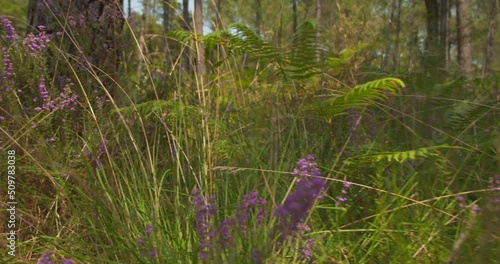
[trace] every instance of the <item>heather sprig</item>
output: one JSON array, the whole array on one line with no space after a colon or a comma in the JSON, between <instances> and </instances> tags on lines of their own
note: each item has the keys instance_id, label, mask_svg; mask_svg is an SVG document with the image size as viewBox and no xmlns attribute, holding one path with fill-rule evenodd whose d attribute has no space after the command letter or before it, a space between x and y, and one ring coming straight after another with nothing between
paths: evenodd
<instances>
[{"instance_id":1,"label":"heather sprig","mask_svg":"<svg viewBox=\"0 0 500 264\"><path fill-rule=\"evenodd\" d=\"M52 254L53 256L53 251L47 251L41 256L37 263L38 264L54 264L54 263L51 259ZM65 258L61 258L61 264L74 264L74 262L70 259Z\"/></svg>"},{"instance_id":2,"label":"heather sprig","mask_svg":"<svg viewBox=\"0 0 500 264\"><path fill-rule=\"evenodd\" d=\"M321 199L323 195L326 186L326 182L321 177L321 173L312 155L307 156L307 157L300 159L297 164L297 168L294 169L294 173L298 178L294 191L286 198L285 202L276 209L275 214L279 220L282 234L282 239L292 235L298 231L305 220L317 199Z\"/></svg>"},{"instance_id":3,"label":"heather sprig","mask_svg":"<svg viewBox=\"0 0 500 264\"><path fill-rule=\"evenodd\" d=\"M8 41L13 42L17 40L18 38L18 36L13 26L12 25L12 21L5 17L1 17L0 20L0 25L2 26L1 30L3 27L3 31L5 31L5 37ZM4 35L0 30L0 38Z\"/></svg>"},{"instance_id":4,"label":"heather sprig","mask_svg":"<svg viewBox=\"0 0 500 264\"><path fill-rule=\"evenodd\" d=\"M152 234L154 230L152 224L148 224L145 230L144 231L144 235L143 235L137 240L137 244L142 248L141 252L141 256L145 257L146 256L147 256L151 259L155 258L157 255L156 247L153 245L149 238Z\"/></svg>"},{"instance_id":5,"label":"heather sprig","mask_svg":"<svg viewBox=\"0 0 500 264\"><path fill-rule=\"evenodd\" d=\"M348 199L347 198L348 191L351 187L352 183L345 180L343 182L343 186L341 190L341 194L340 195L336 197L336 206L340 207L341 206L345 205Z\"/></svg>"},{"instance_id":6,"label":"heather sprig","mask_svg":"<svg viewBox=\"0 0 500 264\"><path fill-rule=\"evenodd\" d=\"M217 207L215 204L216 197L212 196L207 199L204 198L203 195L199 189L196 189L191 193L193 197L193 202L195 209L195 226L196 230L199 240L199 256L201 259L205 259L209 256L207 254L213 247L213 241L215 234L214 220L216 215Z\"/></svg>"},{"instance_id":7,"label":"heather sprig","mask_svg":"<svg viewBox=\"0 0 500 264\"><path fill-rule=\"evenodd\" d=\"M44 32L45 27L41 25L37 27L40 31L37 35L30 33L24 38L23 43L24 45L28 47L28 54L33 57L37 58L47 47L47 45L50 41L50 35L46 34L45 30Z\"/></svg>"}]
</instances>

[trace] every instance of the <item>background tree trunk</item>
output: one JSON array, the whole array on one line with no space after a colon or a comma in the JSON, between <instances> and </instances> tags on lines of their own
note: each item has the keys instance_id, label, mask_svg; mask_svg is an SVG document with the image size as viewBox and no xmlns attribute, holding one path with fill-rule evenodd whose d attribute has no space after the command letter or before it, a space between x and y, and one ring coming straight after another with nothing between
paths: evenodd
<instances>
[{"instance_id":1,"label":"background tree trunk","mask_svg":"<svg viewBox=\"0 0 500 264\"><path fill-rule=\"evenodd\" d=\"M297 0L291 0L292 2L292 9L293 29L293 33L296 34L297 30L298 23L297 18Z\"/></svg>"},{"instance_id":2,"label":"background tree trunk","mask_svg":"<svg viewBox=\"0 0 500 264\"><path fill-rule=\"evenodd\" d=\"M117 72L120 59L117 41L118 36L122 31L124 22L123 17L123 0L81 0L77 1L57 0L48 1L42 0L30 0L27 14L29 26L27 32L28 33L37 31L36 27L43 24L47 33L53 33L62 32L64 37L70 38L74 38L73 33L86 28L85 34L89 44L83 42L79 43L77 47L72 44L74 39L64 42L69 47L65 51L81 59L80 63L86 60L99 69L96 73L101 71L117 78Z\"/></svg>"},{"instance_id":3,"label":"background tree trunk","mask_svg":"<svg viewBox=\"0 0 500 264\"><path fill-rule=\"evenodd\" d=\"M187 0L183 0L182 4L183 8L182 9L182 13L183 21L182 26L184 30L189 31L191 27L190 26L191 19L189 13L189 1ZM182 65L183 69L187 72L190 68L191 66L190 59L190 51L188 47L184 47L182 50L183 56Z\"/></svg>"},{"instance_id":4,"label":"background tree trunk","mask_svg":"<svg viewBox=\"0 0 500 264\"><path fill-rule=\"evenodd\" d=\"M448 38L448 26L449 8L449 4L450 0L440 0L440 8L439 12L440 18L440 26L439 31L440 29L439 48L439 55L441 62L441 66L443 67L442 72L444 73L448 67L448 59L449 61L447 49L449 41Z\"/></svg>"},{"instance_id":5,"label":"background tree trunk","mask_svg":"<svg viewBox=\"0 0 500 264\"><path fill-rule=\"evenodd\" d=\"M492 72L491 67L492 69L492 63L495 56L494 43L494 38L497 24L496 19L498 15L498 7L497 0L490 0L490 13L488 29L487 37L485 42L484 55L484 60L482 72L482 78L490 76Z\"/></svg>"},{"instance_id":6,"label":"background tree trunk","mask_svg":"<svg viewBox=\"0 0 500 264\"><path fill-rule=\"evenodd\" d=\"M458 61L460 68L461 72L466 76L470 77L472 70L472 61L471 38L470 21L469 4L469 0L457 0L457 37Z\"/></svg>"},{"instance_id":7,"label":"background tree trunk","mask_svg":"<svg viewBox=\"0 0 500 264\"><path fill-rule=\"evenodd\" d=\"M320 42L321 31L320 33L321 25L321 21L322 5L321 0L316 0L316 8L315 12L316 22L316 42L318 46ZM320 54L321 56L319 46L317 49L316 58L319 63L320 59L321 61Z\"/></svg>"},{"instance_id":8,"label":"background tree trunk","mask_svg":"<svg viewBox=\"0 0 500 264\"><path fill-rule=\"evenodd\" d=\"M439 44L439 8L437 0L425 0L425 4L427 13L427 35L425 41L425 45L424 60L423 64L426 71L430 74L432 78L436 78L438 76L439 62L438 60L439 58L438 54L439 50L438 46Z\"/></svg>"},{"instance_id":9,"label":"background tree trunk","mask_svg":"<svg viewBox=\"0 0 500 264\"><path fill-rule=\"evenodd\" d=\"M194 21L196 35L203 36L203 17L202 0L195 0ZM196 45L197 45L196 50L197 54L196 59L197 74L203 75L206 74L206 66L204 52L204 47L203 42L197 40Z\"/></svg>"},{"instance_id":10,"label":"background tree trunk","mask_svg":"<svg viewBox=\"0 0 500 264\"><path fill-rule=\"evenodd\" d=\"M168 37L167 39L166 35L170 29L170 14L171 0L164 0L163 3L163 30L165 37L165 45L164 49L165 57L165 61L164 63L167 68L171 60Z\"/></svg>"},{"instance_id":11,"label":"background tree trunk","mask_svg":"<svg viewBox=\"0 0 500 264\"><path fill-rule=\"evenodd\" d=\"M261 0L255 0L254 4L255 14L255 24L256 32L259 36L261 33L262 19L262 15Z\"/></svg>"}]
</instances>

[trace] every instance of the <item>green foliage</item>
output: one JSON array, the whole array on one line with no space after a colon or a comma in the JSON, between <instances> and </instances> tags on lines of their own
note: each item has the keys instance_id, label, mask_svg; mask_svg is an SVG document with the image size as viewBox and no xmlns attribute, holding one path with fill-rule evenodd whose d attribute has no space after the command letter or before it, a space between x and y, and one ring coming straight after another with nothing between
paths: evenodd
<instances>
[{"instance_id":1,"label":"green foliage","mask_svg":"<svg viewBox=\"0 0 500 264\"><path fill-rule=\"evenodd\" d=\"M414 160L422 158L426 158L442 156L438 150L445 149L456 149L458 148L446 145L438 145L436 146L428 147L405 151L391 152L376 153L372 153L351 157L343 162L347 165L358 165L362 163L371 164L377 164L380 162L390 162L403 163L409 160Z\"/></svg>"},{"instance_id":2,"label":"green foliage","mask_svg":"<svg viewBox=\"0 0 500 264\"><path fill-rule=\"evenodd\" d=\"M397 94L404 85L402 81L396 78L385 78L373 81L364 84L358 85L342 94L326 100L312 103L308 108L308 109L313 115L325 118L332 118L340 115L344 115L348 109L358 109L362 110L369 106L375 106L379 102L388 100L389 96Z\"/></svg>"}]
</instances>

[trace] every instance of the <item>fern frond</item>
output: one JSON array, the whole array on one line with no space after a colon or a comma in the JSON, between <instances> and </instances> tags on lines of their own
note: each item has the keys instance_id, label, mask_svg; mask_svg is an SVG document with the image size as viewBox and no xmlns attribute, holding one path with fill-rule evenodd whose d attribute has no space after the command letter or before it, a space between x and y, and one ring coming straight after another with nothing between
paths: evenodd
<instances>
[{"instance_id":1,"label":"fern frond","mask_svg":"<svg viewBox=\"0 0 500 264\"><path fill-rule=\"evenodd\" d=\"M298 28L296 33L293 37L293 43L291 51L286 55L289 57L290 65L284 69L288 77L295 79L303 79L308 78L320 73L319 68L319 64L317 58L318 45L316 37L316 25L314 20L305 20Z\"/></svg>"},{"instance_id":2,"label":"fern frond","mask_svg":"<svg viewBox=\"0 0 500 264\"><path fill-rule=\"evenodd\" d=\"M389 152L375 153L356 156L349 158L343 162L347 165L358 165L362 163L373 163L387 161L385 162L390 162L403 163L408 160L413 160L425 158L441 156L440 155L439 149L463 149L463 148L452 146L446 144L441 145L411 150L406 151L394 152Z\"/></svg>"},{"instance_id":3,"label":"fern frond","mask_svg":"<svg viewBox=\"0 0 500 264\"><path fill-rule=\"evenodd\" d=\"M356 86L344 94L321 102L317 102L308 109L314 114L321 117L330 118L345 114L348 109L361 109L375 104L375 101L383 101L387 100L389 95L394 95L398 94L401 88L405 86L402 80L395 78L384 78Z\"/></svg>"}]
</instances>

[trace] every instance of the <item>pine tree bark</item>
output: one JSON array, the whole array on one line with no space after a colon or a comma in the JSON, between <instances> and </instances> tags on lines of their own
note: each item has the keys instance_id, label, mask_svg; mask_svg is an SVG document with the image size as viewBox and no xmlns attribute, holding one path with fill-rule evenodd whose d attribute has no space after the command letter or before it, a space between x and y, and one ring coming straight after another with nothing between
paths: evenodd
<instances>
[{"instance_id":1,"label":"pine tree bark","mask_svg":"<svg viewBox=\"0 0 500 264\"><path fill-rule=\"evenodd\" d=\"M448 23L449 13L449 6L450 0L440 0L439 14L440 18L439 27L440 34L439 41L439 60L441 60L442 71L440 72L446 73L447 71L449 58L448 57L448 46L449 42L448 37L448 27L449 21Z\"/></svg>"},{"instance_id":2,"label":"pine tree bark","mask_svg":"<svg viewBox=\"0 0 500 264\"><path fill-rule=\"evenodd\" d=\"M255 22L256 32L259 36L261 33L262 15L261 4L261 0L255 0L254 4L255 14Z\"/></svg>"},{"instance_id":3,"label":"pine tree bark","mask_svg":"<svg viewBox=\"0 0 500 264\"><path fill-rule=\"evenodd\" d=\"M316 0L316 8L315 12L316 22L316 43L319 43L320 41L321 33L320 29L321 21L322 8L322 4L321 0ZM320 49L318 48L317 47L316 58L318 62L321 60L320 55Z\"/></svg>"},{"instance_id":4,"label":"pine tree bark","mask_svg":"<svg viewBox=\"0 0 500 264\"><path fill-rule=\"evenodd\" d=\"M171 0L163 0L163 32L165 36L165 48L164 46L165 61L164 63L166 67L167 67L170 61L170 55L169 42L167 37L166 39L166 35L170 29L170 16Z\"/></svg>"},{"instance_id":5,"label":"pine tree bark","mask_svg":"<svg viewBox=\"0 0 500 264\"><path fill-rule=\"evenodd\" d=\"M27 33L37 32L36 27L40 25L45 26L45 31L50 34L59 32L68 33L64 31L63 27L73 30L77 30L77 27L92 27L93 29L87 37L90 41L89 47L79 47L85 49L86 56L93 58L92 64L103 70L112 70L107 73L117 70L119 59L119 54L116 39L121 32L123 28L124 21L122 12L123 8L123 0L82 0L78 1L56 0L49 1L41 0L29 0L27 17L29 25ZM81 55L76 53L78 49L74 48L68 51L74 55Z\"/></svg>"},{"instance_id":6,"label":"pine tree bark","mask_svg":"<svg viewBox=\"0 0 500 264\"><path fill-rule=\"evenodd\" d=\"M497 0L490 0L490 13L488 31L485 44L484 51L484 60L482 72L482 77L484 78L490 76L492 72L492 63L494 60L495 55L494 44L494 38L497 24L498 8Z\"/></svg>"},{"instance_id":7,"label":"pine tree bark","mask_svg":"<svg viewBox=\"0 0 500 264\"><path fill-rule=\"evenodd\" d=\"M470 77L472 70L472 60L471 37L470 21L469 0L457 0L457 39L458 61L460 68L462 74L466 76Z\"/></svg>"},{"instance_id":8,"label":"pine tree bark","mask_svg":"<svg viewBox=\"0 0 500 264\"><path fill-rule=\"evenodd\" d=\"M425 0L425 4L427 13L427 35L425 41L424 63L423 64L425 69L430 75L433 79L438 76L439 62L439 55L438 57L439 49L439 8L437 0Z\"/></svg>"},{"instance_id":9,"label":"pine tree bark","mask_svg":"<svg viewBox=\"0 0 500 264\"><path fill-rule=\"evenodd\" d=\"M203 36L203 17L202 0L195 0L194 21L195 29L195 33L199 36ZM196 43L196 51L197 55L196 62L196 68L197 74L202 75L206 74L206 66L204 52L204 45L202 41L197 40Z\"/></svg>"},{"instance_id":10,"label":"pine tree bark","mask_svg":"<svg viewBox=\"0 0 500 264\"><path fill-rule=\"evenodd\" d=\"M297 12L297 0L291 0L292 2L292 10L293 28L293 33L296 34L297 30L298 23Z\"/></svg>"}]
</instances>

